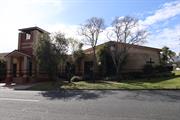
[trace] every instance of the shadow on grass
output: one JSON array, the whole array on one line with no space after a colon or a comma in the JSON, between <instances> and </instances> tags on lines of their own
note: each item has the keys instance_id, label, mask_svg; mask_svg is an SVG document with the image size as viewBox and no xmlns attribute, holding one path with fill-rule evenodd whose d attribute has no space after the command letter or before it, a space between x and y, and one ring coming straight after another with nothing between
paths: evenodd
<instances>
[{"instance_id":1,"label":"shadow on grass","mask_svg":"<svg viewBox=\"0 0 180 120\"><path fill-rule=\"evenodd\" d=\"M94 100L105 97L106 95L110 95L114 94L114 92L110 90L67 90L61 89L58 91L46 91L39 93L44 97L45 97L50 100L55 100L57 99L68 100L66 101L71 100Z\"/></svg>"},{"instance_id":2,"label":"shadow on grass","mask_svg":"<svg viewBox=\"0 0 180 120\"><path fill-rule=\"evenodd\" d=\"M152 102L156 101L165 102L180 102L180 90L140 90L136 91L131 91L131 93L119 99L131 100L144 101L148 101Z\"/></svg>"}]
</instances>

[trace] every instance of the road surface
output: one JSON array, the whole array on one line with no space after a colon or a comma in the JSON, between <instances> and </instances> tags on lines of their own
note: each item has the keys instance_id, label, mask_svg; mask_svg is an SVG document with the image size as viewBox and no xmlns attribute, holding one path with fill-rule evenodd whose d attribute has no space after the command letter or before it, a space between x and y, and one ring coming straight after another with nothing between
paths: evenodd
<instances>
[{"instance_id":1,"label":"road surface","mask_svg":"<svg viewBox=\"0 0 180 120\"><path fill-rule=\"evenodd\" d=\"M18 91L6 89L0 89L0 119L3 120L180 120L180 91L161 91L157 90L153 91L144 90L132 91L114 91L110 90L100 91L85 91L87 90L79 91L76 90L72 91L52 92L30 91Z\"/></svg>"}]
</instances>

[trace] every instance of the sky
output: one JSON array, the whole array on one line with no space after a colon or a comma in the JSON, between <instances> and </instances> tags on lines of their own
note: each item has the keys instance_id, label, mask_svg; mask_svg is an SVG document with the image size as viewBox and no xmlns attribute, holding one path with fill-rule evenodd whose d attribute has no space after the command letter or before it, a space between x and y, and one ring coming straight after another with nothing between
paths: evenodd
<instances>
[{"instance_id":1,"label":"sky","mask_svg":"<svg viewBox=\"0 0 180 120\"><path fill-rule=\"evenodd\" d=\"M138 18L140 23L143 28L147 30L149 34L147 38L147 42L143 45L152 47L161 48L164 46L168 46L172 50L179 54L180 50L180 0L0 0L0 13L1 17L0 22L0 52L10 52L17 48L18 44L18 29L23 28L37 26L48 31L52 33L55 32L60 31L66 34L67 37L72 37L80 39L78 32L79 25L84 23L88 19L92 17L100 17L104 19L106 27L107 28L110 27L112 22L115 17L132 16ZM104 33L101 33L98 44L108 41L105 34L107 30L105 28Z\"/></svg>"}]
</instances>

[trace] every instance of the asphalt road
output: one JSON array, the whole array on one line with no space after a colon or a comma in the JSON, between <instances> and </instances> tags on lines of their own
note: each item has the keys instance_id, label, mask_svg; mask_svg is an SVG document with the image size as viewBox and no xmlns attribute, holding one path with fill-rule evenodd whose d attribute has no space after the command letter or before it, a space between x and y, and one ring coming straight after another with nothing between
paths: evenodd
<instances>
[{"instance_id":1,"label":"asphalt road","mask_svg":"<svg viewBox=\"0 0 180 120\"><path fill-rule=\"evenodd\" d=\"M147 90L139 91L73 91L51 92L29 91L16 91L12 90L0 89L0 120L180 120L180 91L145 91Z\"/></svg>"}]
</instances>

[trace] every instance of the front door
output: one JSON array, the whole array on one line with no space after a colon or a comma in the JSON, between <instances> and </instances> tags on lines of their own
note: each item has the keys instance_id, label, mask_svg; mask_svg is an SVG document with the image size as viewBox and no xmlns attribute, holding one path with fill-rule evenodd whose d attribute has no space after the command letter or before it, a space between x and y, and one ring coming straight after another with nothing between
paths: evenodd
<instances>
[{"instance_id":1,"label":"front door","mask_svg":"<svg viewBox=\"0 0 180 120\"><path fill-rule=\"evenodd\" d=\"M16 77L17 71L17 64L13 64L13 77Z\"/></svg>"}]
</instances>

